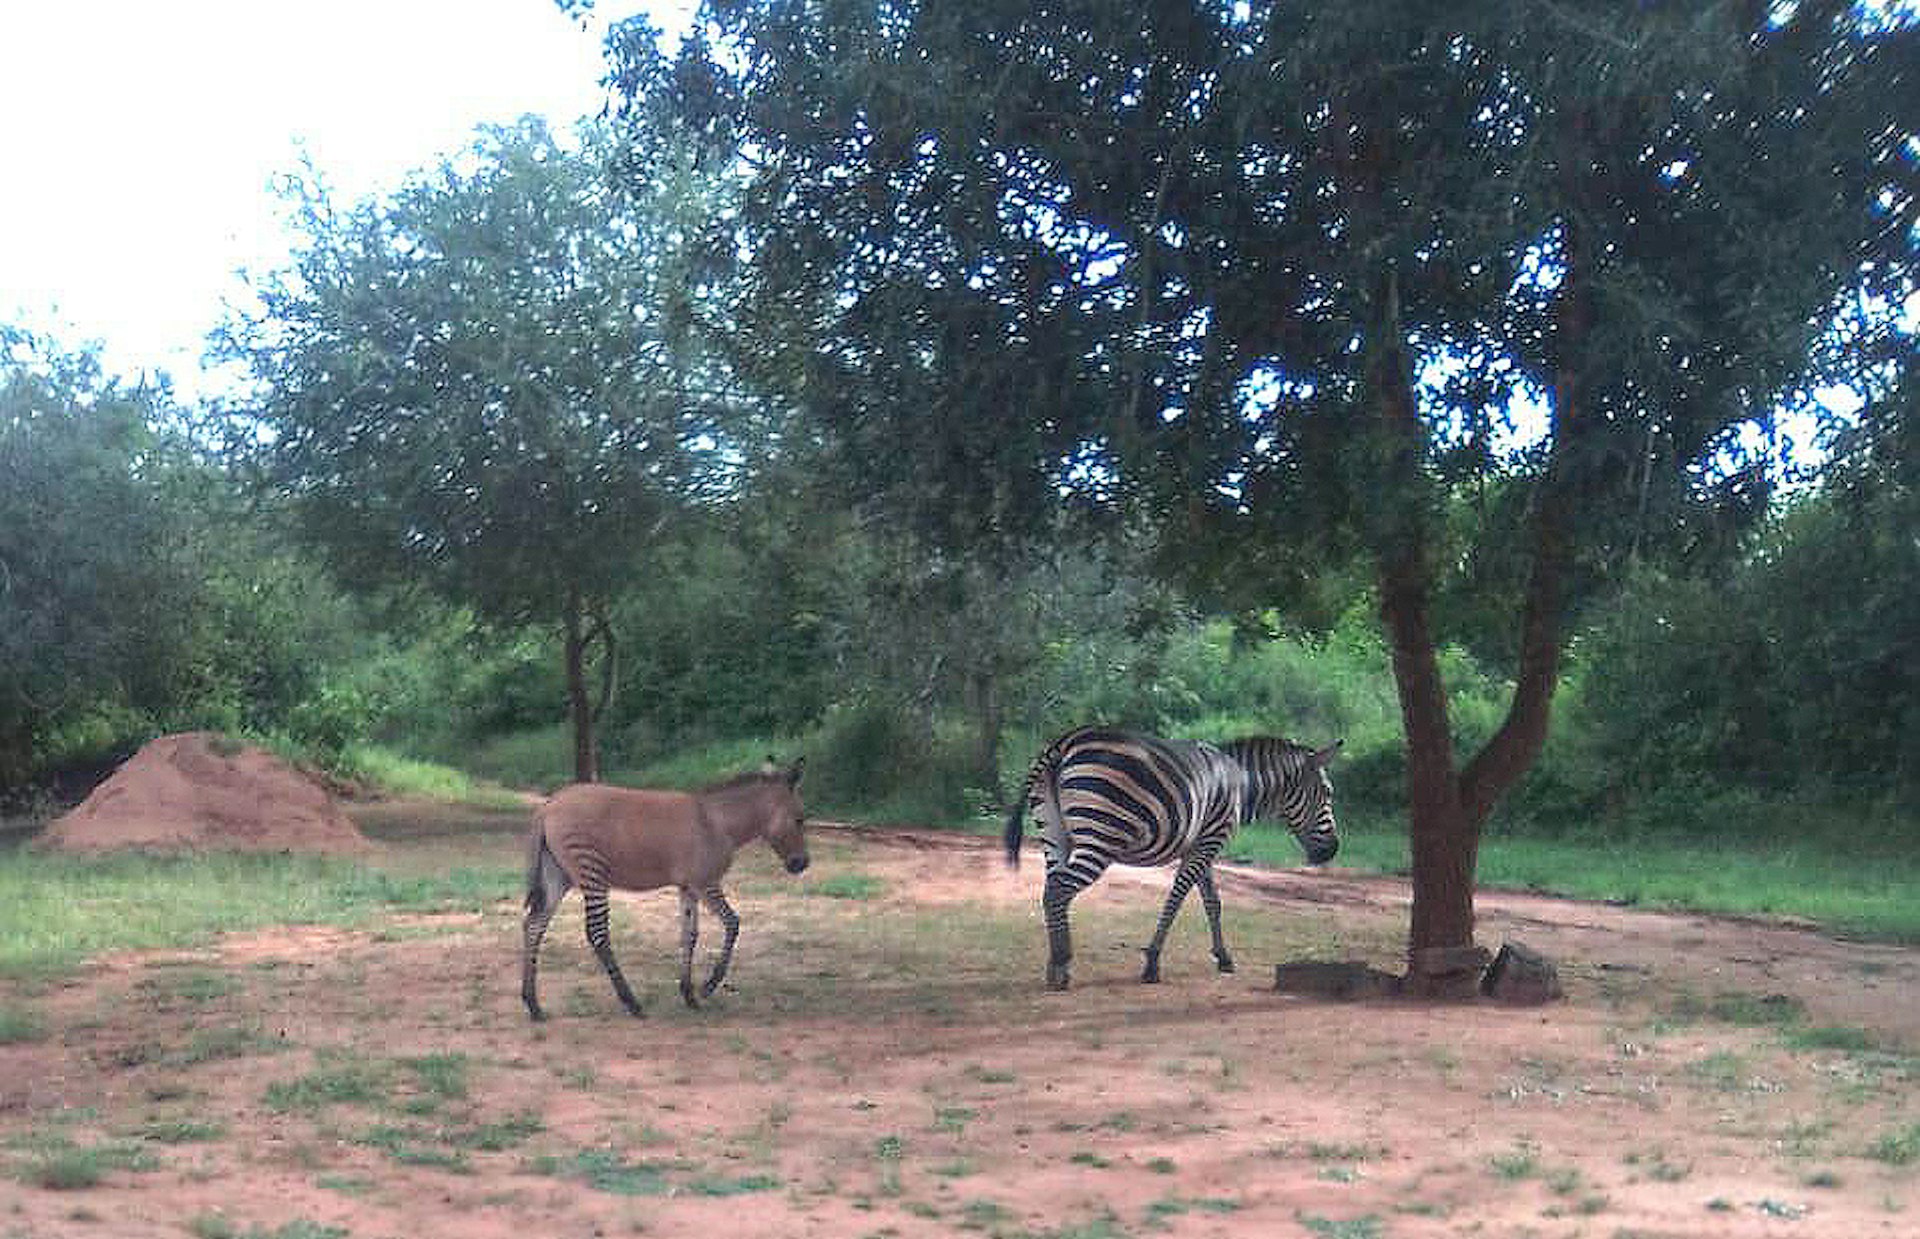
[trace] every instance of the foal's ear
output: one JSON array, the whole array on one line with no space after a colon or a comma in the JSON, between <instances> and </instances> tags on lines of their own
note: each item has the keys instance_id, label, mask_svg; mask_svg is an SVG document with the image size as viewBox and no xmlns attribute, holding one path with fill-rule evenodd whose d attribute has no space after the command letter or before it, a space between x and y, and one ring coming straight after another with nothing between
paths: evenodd
<instances>
[{"instance_id":1,"label":"foal's ear","mask_svg":"<svg viewBox=\"0 0 1920 1239\"><path fill-rule=\"evenodd\" d=\"M1313 764L1324 769L1338 755L1344 743L1344 739L1336 739L1333 743L1314 752L1311 759Z\"/></svg>"},{"instance_id":2,"label":"foal's ear","mask_svg":"<svg viewBox=\"0 0 1920 1239\"><path fill-rule=\"evenodd\" d=\"M786 778L790 786L797 787L801 780L805 762L805 756L797 757L792 767L786 773Z\"/></svg>"}]
</instances>

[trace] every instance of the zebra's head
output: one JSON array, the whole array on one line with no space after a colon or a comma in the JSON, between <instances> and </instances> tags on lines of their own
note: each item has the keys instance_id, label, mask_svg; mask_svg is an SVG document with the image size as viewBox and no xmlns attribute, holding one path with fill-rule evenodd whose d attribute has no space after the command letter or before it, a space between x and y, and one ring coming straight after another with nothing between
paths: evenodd
<instances>
[{"instance_id":1,"label":"zebra's head","mask_svg":"<svg viewBox=\"0 0 1920 1239\"><path fill-rule=\"evenodd\" d=\"M1288 812L1289 825L1302 845L1309 865L1321 865L1331 860L1338 851L1339 842L1332 801L1332 785L1326 769L1341 748L1342 741L1336 740L1333 744L1310 752L1298 778L1302 791L1298 799L1298 810Z\"/></svg>"}]
</instances>

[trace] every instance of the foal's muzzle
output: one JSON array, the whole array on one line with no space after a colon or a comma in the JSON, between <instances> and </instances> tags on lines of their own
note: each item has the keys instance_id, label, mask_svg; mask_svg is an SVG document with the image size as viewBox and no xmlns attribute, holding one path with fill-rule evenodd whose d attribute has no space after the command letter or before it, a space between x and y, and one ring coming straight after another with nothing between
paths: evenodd
<instances>
[{"instance_id":1,"label":"foal's muzzle","mask_svg":"<svg viewBox=\"0 0 1920 1239\"><path fill-rule=\"evenodd\" d=\"M788 858L785 862L785 869L791 874L799 874L808 868L810 861L806 853Z\"/></svg>"}]
</instances>

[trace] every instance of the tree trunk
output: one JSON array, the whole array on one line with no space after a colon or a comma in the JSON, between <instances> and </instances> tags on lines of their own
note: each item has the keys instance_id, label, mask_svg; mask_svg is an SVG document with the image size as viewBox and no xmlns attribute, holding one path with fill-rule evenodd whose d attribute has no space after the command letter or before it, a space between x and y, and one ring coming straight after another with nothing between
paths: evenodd
<instances>
[{"instance_id":1,"label":"tree trunk","mask_svg":"<svg viewBox=\"0 0 1920 1239\"><path fill-rule=\"evenodd\" d=\"M574 746L574 779L578 782L597 782L599 776L597 746L595 736L593 703L589 694L586 671L586 650L588 642L585 609L578 592L574 591L569 596L564 625L566 674Z\"/></svg>"},{"instance_id":2,"label":"tree trunk","mask_svg":"<svg viewBox=\"0 0 1920 1239\"><path fill-rule=\"evenodd\" d=\"M997 678L990 669L983 667L975 670L972 682L973 710L976 722L975 775L981 788L989 793L992 805L1002 803L999 766L999 752L1004 723Z\"/></svg>"}]
</instances>

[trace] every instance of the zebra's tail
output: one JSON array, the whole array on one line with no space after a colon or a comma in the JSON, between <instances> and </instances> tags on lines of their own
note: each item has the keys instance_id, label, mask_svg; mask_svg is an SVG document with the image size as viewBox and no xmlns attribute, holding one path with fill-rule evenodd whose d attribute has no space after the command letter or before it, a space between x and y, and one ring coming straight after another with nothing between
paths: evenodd
<instances>
[{"instance_id":1,"label":"zebra's tail","mask_svg":"<svg viewBox=\"0 0 1920 1239\"><path fill-rule=\"evenodd\" d=\"M1010 868L1019 869L1020 853L1024 832L1024 816L1028 793L1024 786L1010 809L1005 828L1004 835L1006 862Z\"/></svg>"},{"instance_id":2,"label":"zebra's tail","mask_svg":"<svg viewBox=\"0 0 1920 1239\"><path fill-rule=\"evenodd\" d=\"M1021 846L1024 833L1024 812L1031 802L1038 811L1037 823L1049 837L1058 840L1062 834L1057 793L1054 783L1063 752L1076 733L1069 733L1057 740L1041 753L1030 768L1009 813L1004 833L1007 865L1015 869L1019 868Z\"/></svg>"}]
</instances>

